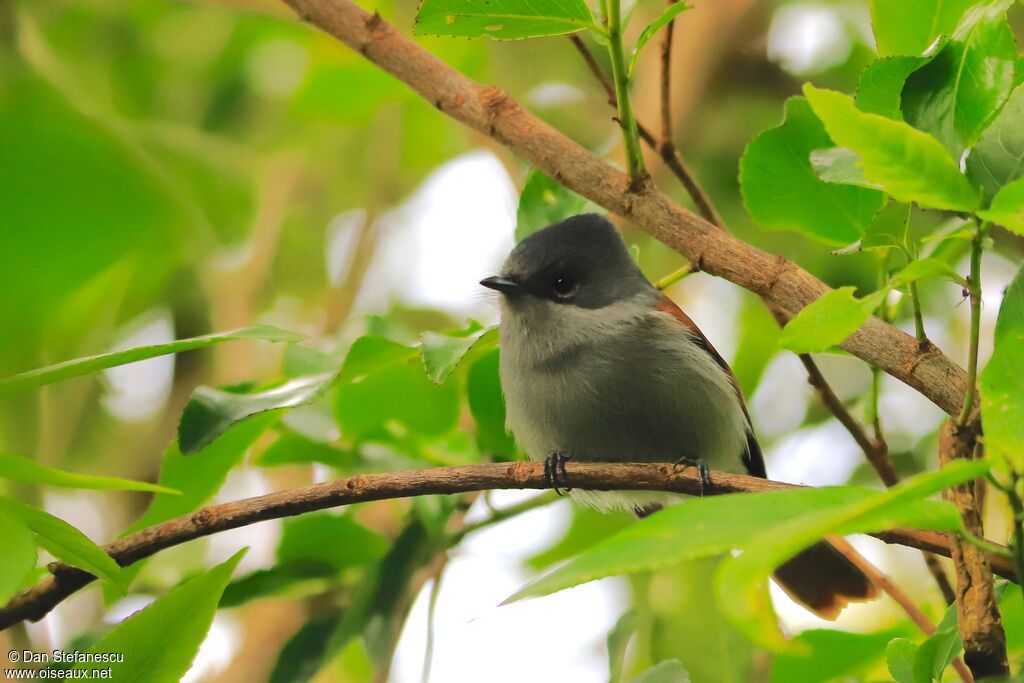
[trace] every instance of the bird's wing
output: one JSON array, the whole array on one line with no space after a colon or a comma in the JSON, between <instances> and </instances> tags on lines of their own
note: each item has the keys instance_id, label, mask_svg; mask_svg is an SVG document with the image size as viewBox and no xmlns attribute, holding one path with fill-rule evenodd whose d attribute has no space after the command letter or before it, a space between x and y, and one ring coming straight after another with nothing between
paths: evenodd
<instances>
[{"instance_id":1,"label":"bird's wing","mask_svg":"<svg viewBox=\"0 0 1024 683\"><path fill-rule=\"evenodd\" d=\"M751 475L766 478L766 471L761 450L754 434L752 424L742 391L736 377L728 364L717 351L694 322L668 296L663 295L656 309L671 316L692 333L695 344L709 354L714 361L720 366L729 378L735 391L747 421L747 449L743 456L743 460L747 470Z\"/></svg>"}]
</instances>

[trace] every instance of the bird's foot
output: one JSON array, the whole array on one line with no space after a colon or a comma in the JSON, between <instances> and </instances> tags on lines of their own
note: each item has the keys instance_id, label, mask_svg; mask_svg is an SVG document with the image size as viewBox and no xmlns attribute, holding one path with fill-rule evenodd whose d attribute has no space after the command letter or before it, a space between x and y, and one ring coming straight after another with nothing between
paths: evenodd
<instances>
[{"instance_id":1,"label":"bird's foot","mask_svg":"<svg viewBox=\"0 0 1024 683\"><path fill-rule=\"evenodd\" d=\"M557 495L562 496L564 492L572 491L566 484L568 479L565 464L571 457L559 452L554 452L545 459L544 464L544 474L545 480L554 490Z\"/></svg>"},{"instance_id":2,"label":"bird's foot","mask_svg":"<svg viewBox=\"0 0 1024 683\"><path fill-rule=\"evenodd\" d=\"M690 467L695 467L698 473L700 488L700 496L703 497L705 488L711 486L710 471L707 464L703 459L684 457L676 461L673 465L674 468L681 468L683 472Z\"/></svg>"}]
</instances>

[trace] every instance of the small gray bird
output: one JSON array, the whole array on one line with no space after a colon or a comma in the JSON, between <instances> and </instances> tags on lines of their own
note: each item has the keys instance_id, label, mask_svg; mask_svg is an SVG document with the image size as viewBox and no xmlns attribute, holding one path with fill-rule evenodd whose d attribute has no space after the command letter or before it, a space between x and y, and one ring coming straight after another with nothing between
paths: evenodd
<instances>
[{"instance_id":1,"label":"small gray bird","mask_svg":"<svg viewBox=\"0 0 1024 683\"><path fill-rule=\"evenodd\" d=\"M507 407L507 426L531 458L543 461L556 484L565 459L589 461L675 462L697 465L703 479L708 468L766 478L765 466L738 383L730 368L689 317L645 278L613 225L601 215L578 215L538 231L517 244L498 275L480 283L502 294L500 376ZM775 578L791 597L823 617L834 619L848 602L873 599L878 590L865 574L832 546L824 542L807 549L777 569ZM578 502L603 510L627 507L641 516L682 498L676 494L653 492L609 492L574 490L569 494Z\"/></svg>"}]
</instances>

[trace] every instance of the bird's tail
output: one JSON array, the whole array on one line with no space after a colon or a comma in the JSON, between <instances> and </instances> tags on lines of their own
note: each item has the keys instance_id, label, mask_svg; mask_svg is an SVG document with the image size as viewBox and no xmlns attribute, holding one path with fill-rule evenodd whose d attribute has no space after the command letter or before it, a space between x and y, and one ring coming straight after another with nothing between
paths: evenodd
<instances>
[{"instance_id":1,"label":"bird's tail","mask_svg":"<svg viewBox=\"0 0 1024 683\"><path fill-rule=\"evenodd\" d=\"M829 542L822 541L804 550L777 568L774 574L775 580L791 598L824 619L834 620L846 605L852 602L865 602L878 597L878 587L863 571Z\"/></svg>"}]
</instances>

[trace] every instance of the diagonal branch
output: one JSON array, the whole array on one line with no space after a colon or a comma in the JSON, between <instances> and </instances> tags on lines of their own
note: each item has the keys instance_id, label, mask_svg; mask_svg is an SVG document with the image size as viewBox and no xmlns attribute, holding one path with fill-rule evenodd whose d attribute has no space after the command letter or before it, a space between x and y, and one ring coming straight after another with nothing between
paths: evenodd
<instances>
[{"instance_id":1,"label":"diagonal branch","mask_svg":"<svg viewBox=\"0 0 1024 683\"><path fill-rule=\"evenodd\" d=\"M444 113L493 138L575 192L628 219L708 273L725 278L769 300L792 315L830 290L825 284L790 261L756 249L688 211L654 186L631 192L626 176L531 114L500 88L477 84L401 34L379 16L368 12L348 0L286 0L305 20L325 30L414 89ZM966 373L936 348L921 353L914 338L873 317L841 345L847 351L880 368L914 388L952 415L958 412L963 399Z\"/></svg>"},{"instance_id":2,"label":"diagonal branch","mask_svg":"<svg viewBox=\"0 0 1024 683\"><path fill-rule=\"evenodd\" d=\"M123 567L161 551L204 536L268 520L294 516L307 512L365 502L432 494L453 494L495 489L550 489L542 463L516 462L444 467L357 476L211 506L126 536L103 547ZM690 468L685 471L670 464L594 463L569 463L565 467L574 488L606 490L659 490L693 495L769 491L799 487L794 485L741 475L712 471L709 484L702 487L699 475ZM62 563L50 564L51 575L0 608L0 631L24 620L39 620L62 601L94 580L93 575ZM949 556L950 540L942 533L894 528L873 535L886 542L924 549ZM1016 581L1011 560L994 553L987 558L994 572Z\"/></svg>"}]
</instances>

